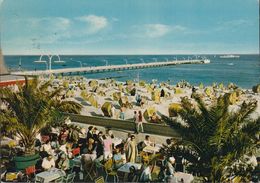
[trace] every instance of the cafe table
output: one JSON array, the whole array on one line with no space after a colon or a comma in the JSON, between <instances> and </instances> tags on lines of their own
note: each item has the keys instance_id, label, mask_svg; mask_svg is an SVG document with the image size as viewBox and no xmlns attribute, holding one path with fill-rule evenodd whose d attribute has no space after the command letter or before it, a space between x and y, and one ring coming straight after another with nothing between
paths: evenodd
<instances>
[{"instance_id":1,"label":"cafe table","mask_svg":"<svg viewBox=\"0 0 260 183\"><path fill-rule=\"evenodd\" d=\"M154 154L155 153L159 152L161 147L156 145L157 146L148 146L144 147L143 151L146 152Z\"/></svg>"},{"instance_id":2,"label":"cafe table","mask_svg":"<svg viewBox=\"0 0 260 183\"><path fill-rule=\"evenodd\" d=\"M142 166L142 164L137 163L133 163L129 162L120 167L117 171L126 173L130 173L130 167L133 166L134 166L136 170L140 170Z\"/></svg>"},{"instance_id":3,"label":"cafe table","mask_svg":"<svg viewBox=\"0 0 260 183\"><path fill-rule=\"evenodd\" d=\"M36 182L43 179L44 181L44 183L50 182L64 176L66 176L66 173L62 170L55 168L51 168L53 169L36 174L36 179L35 177Z\"/></svg>"},{"instance_id":4,"label":"cafe table","mask_svg":"<svg viewBox=\"0 0 260 183\"><path fill-rule=\"evenodd\" d=\"M183 179L183 182L187 183L191 183L192 182L194 178L192 174L185 173L181 172L178 172L174 173L174 176L177 180L178 182L182 181L180 180Z\"/></svg>"},{"instance_id":5,"label":"cafe table","mask_svg":"<svg viewBox=\"0 0 260 183\"><path fill-rule=\"evenodd\" d=\"M113 144L114 144L114 148L115 147L120 144L122 143L122 139L115 137L117 138L113 138L111 139Z\"/></svg>"}]
</instances>

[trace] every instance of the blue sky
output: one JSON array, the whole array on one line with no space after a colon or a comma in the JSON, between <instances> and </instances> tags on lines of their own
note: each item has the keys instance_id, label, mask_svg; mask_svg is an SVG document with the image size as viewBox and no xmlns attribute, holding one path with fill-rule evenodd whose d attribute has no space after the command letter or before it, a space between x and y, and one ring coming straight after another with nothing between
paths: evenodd
<instances>
[{"instance_id":1,"label":"blue sky","mask_svg":"<svg viewBox=\"0 0 260 183\"><path fill-rule=\"evenodd\" d=\"M0 0L1 29L2 39L1 44L4 54L38 54L45 53L68 54L173 54L214 53L259 53L259 20L258 13L259 0Z\"/></svg>"}]
</instances>

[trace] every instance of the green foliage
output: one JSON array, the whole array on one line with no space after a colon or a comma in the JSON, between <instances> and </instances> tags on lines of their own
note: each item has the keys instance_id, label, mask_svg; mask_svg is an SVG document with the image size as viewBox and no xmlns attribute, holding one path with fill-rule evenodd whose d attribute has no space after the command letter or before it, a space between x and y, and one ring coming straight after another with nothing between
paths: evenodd
<instances>
[{"instance_id":1,"label":"green foliage","mask_svg":"<svg viewBox=\"0 0 260 183\"><path fill-rule=\"evenodd\" d=\"M21 137L22 142L25 147L25 154L34 154L34 146L37 134L45 127L58 122L62 113L60 112L79 113L82 107L80 104L70 101L64 101L60 100L61 88L57 89L50 89L51 83L50 81L45 82L41 82L36 78L29 80L26 76L25 81L25 85L19 86L19 90L16 92L9 88L0 88L0 99L8 106L6 109L2 109L0 118L0 122L1 126L6 127L5 131L14 133Z\"/></svg>"},{"instance_id":2,"label":"green foliage","mask_svg":"<svg viewBox=\"0 0 260 183\"><path fill-rule=\"evenodd\" d=\"M259 146L257 135L259 135L260 129L260 118L256 120L250 119L250 115L257 108L257 102L255 101L244 102L239 110L233 113L227 111L230 105L229 94L225 94L224 96L220 96L216 102L209 107L206 107L201 97L197 95L194 96L196 102L196 106L192 105L188 99L183 99L181 102L182 109L178 113L185 123L179 123L179 120L172 120L164 116L163 119L182 136L182 140L172 147L163 149L165 154L172 155L180 153L189 163L189 170L202 176L214 181L223 181L225 169L227 167L231 167L236 161L240 159L246 154L255 151Z\"/></svg>"}]
</instances>

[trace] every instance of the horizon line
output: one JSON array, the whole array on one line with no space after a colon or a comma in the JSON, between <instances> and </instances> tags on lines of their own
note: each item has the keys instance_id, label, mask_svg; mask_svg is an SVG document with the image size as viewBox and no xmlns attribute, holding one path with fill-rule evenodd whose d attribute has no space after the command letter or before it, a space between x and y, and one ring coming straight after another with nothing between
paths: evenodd
<instances>
[{"instance_id":1,"label":"horizon line","mask_svg":"<svg viewBox=\"0 0 260 183\"><path fill-rule=\"evenodd\" d=\"M13 54L4 54L3 52L3 56L32 56L49 55L54 55L71 56L128 56L143 55L147 56L148 55L226 55L230 54L235 55L260 55L260 53L157 53L153 54L149 53L145 53L139 54L141 53L133 54L135 53L121 54L113 54L115 53L107 54L102 53L98 54L88 54L90 53L82 54L83 53L63 54L50 53L44 54L21 54L17 53Z\"/></svg>"}]
</instances>

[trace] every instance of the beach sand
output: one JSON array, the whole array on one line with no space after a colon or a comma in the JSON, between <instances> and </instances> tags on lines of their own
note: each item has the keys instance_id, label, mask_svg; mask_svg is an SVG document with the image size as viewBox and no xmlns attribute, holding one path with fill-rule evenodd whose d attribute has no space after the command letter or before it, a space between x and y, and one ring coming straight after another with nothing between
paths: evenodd
<instances>
[{"instance_id":1,"label":"beach sand","mask_svg":"<svg viewBox=\"0 0 260 183\"><path fill-rule=\"evenodd\" d=\"M92 87L88 86L89 81L92 81L92 79L79 78L75 77L73 78L71 77L69 82L76 86L78 85L73 83L79 83L87 85L85 90L88 94L92 94L95 98L97 100L98 106L97 108L91 105L90 102L82 98L81 94L82 90L78 87L74 87L74 95L66 99L68 100L72 100L82 104L84 109L81 112L82 115L95 116L104 116L101 107L105 102L111 102L115 107L115 114L113 118L118 120L120 111L120 106L118 101L113 100L113 92L120 92L119 88L115 83L111 83L111 80L97 80L99 85L106 84L108 87L103 87L99 86L96 92L92 92ZM133 120L134 115L134 111L142 111L143 114L148 107L153 107L157 110L157 114L161 115L169 116L168 108L171 103L180 103L182 97L188 97L192 101L194 100L191 99L192 89L188 87L179 89L181 90L181 94L175 94L174 89L175 85L170 85L162 86L159 88L157 87L159 90L164 89L165 93L170 93L170 97L160 99L160 103L156 103L156 102L152 100L151 93L146 87L141 86L137 83L135 83L136 93L147 98L147 100L143 107L137 106L135 97L126 92L122 92L122 94L128 97L129 102L133 105L133 109L127 108L125 112L125 120ZM237 110L244 101L248 101L253 99L257 101L258 103L257 109L255 111L252 115L252 118L257 118L260 114L260 94L253 93L252 90L243 90L242 88L243 94L239 96L239 101L234 104L230 106L230 110L233 111ZM197 87L197 93L204 95L204 100L206 104L210 104L210 98L205 94L204 89L199 89L201 88ZM226 89L223 90L217 89L216 95L218 96L222 94L230 92L230 90ZM99 91L105 92L105 96L99 96ZM64 80L57 80L61 85ZM116 82L118 86L122 82ZM127 86L123 86L124 90ZM143 122L147 122L145 118Z\"/></svg>"}]
</instances>

